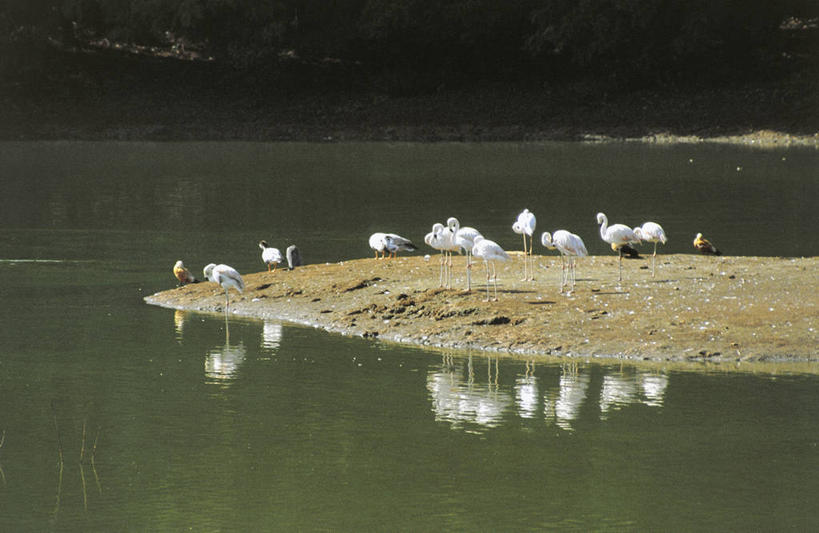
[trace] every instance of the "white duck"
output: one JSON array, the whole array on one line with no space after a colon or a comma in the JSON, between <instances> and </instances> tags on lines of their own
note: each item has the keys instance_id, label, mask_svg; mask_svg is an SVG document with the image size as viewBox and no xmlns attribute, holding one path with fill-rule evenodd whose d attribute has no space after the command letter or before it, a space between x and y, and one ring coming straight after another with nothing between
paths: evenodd
<instances>
[{"instance_id":1,"label":"white duck","mask_svg":"<svg viewBox=\"0 0 819 533\"><path fill-rule=\"evenodd\" d=\"M273 266L272 271L275 272L277 265L282 262L283 258L279 249L269 246L265 240L259 241L259 247L261 248L262 252L261 256L263 261L267 266L270 273L271 271L271 263Z\"/></svg>"}]
</instances>

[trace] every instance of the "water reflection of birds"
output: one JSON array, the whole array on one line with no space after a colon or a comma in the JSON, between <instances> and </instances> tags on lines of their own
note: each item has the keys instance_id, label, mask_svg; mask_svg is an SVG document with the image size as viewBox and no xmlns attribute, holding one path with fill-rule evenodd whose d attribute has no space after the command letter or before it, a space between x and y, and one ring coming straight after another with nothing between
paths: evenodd
<instances>
[{"instance_id":1,"label":"water reflection of birds","mask_svg":"<svg viewBox=\"0 0 819 533\"><path fill-rule=\"evenodd\" d=\"M438 371L430 372L427 377L427 388L429 392L436 420L449 422L453 427L460 427L467 423L471 423L486 427L497 427L502 421L503 415L513 403L511 396L507 393L499 390L498 386L492 384L492 380L486 384L476 383L472 380L464 382L462 368L459 364L451 367L443 366ZM489 372L491 376L491 361Z\"/></svg>"},{"instance_id":2,"label":"water reflection of birds","mask_svg":"<svg viewBox=\"0 0 819 533\"><path fill-rule=\"evenodd\" d=\"M187 316L187 312L182 310L176 309L173 318L174 322L174 326L177 340L181 341L183 337L184 328Z\"/></svg>"},{"instance_id":3,"label":"water reflection of birds","mask_svg":"<svg viewBox=\"0 0 819 533\"><path fill-rule=\"evenodd\" d=\"M518 376L515 383L515 395L518 412L522 418L534 418L537 414L539 402L539 395L537 377L529 374L522 376Z\"/></svg>"},{"instance_id":4,"label":"water reflection of birds","mask_svg":"<svg viewBox=\"0 0 819 533\"><path fill-rule=\"evenodd\" d=\"M238 344L231 346L230 342L229 325L227 318L225 319L225 342L224 346L210 350L206 355L204 366L206 381L214 383L226 383L234 379L238 370L246 358L246 349L241 340Z\"/></svg>"},{"instance_id":5,"label":"water reflection of birds","mask_svg":"<svg viewBox=\"0 0 819 533\"><path fill-rule=\"evenodd\" d=\"M557 395L550 401L548 394L544 403L544 414L547 421L552 421L559 427L569 431L573 430L572 423L578 418L582 404L586 401L590 378L587 374L580 373L576 365L570 365L562 368Z\"/></svg>"},{"instance_id":6,"label":"water reflection of birds","mask_svg":"<svg viewBox=\"0 0 819 533\"><path fill-rule=\"evenodd\" d=\"M641 374L636 375L614 374L604 376L600 397L600 404L601 418L605 419L609 412L631 404L641 403L653 407L663 406L665 392L668 385L668 377L660 374Z\"/></svg>"},{"instance_id":7,"label":"water reflection of birds","mask_svg":"<svg viewBox=\"0 0 819 533\"><path fill-rule=\"evenodd\" d=\"M262 347L267 349L274 350L279 347L282 335L282 326L280 323L271 321L266 321L263 323L262 334Z\"/></svg>"}]
</instances>

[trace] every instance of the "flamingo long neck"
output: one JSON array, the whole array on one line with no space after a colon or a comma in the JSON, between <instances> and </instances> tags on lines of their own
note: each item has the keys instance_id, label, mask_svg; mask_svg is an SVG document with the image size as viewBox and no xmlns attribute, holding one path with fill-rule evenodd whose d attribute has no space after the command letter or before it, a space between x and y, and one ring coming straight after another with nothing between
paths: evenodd
<instances>
[{"instance_id":1,"label":"flamingo long neck","mask_svg":"<svg viewBox=\"0 0 819 533\"><path fill-rule=\"evenodd\" d=\"M600 228L600 234L602 239L606 241L606 235L608 227L607 217L604 214L600 217L602 218L602 222Z\"/></svg>"}]
</instances>

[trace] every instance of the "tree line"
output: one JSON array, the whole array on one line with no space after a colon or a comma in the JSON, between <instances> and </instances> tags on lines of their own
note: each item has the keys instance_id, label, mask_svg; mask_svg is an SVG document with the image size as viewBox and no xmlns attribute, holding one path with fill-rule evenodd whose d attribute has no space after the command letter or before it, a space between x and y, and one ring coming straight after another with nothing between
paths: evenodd
<instances>
[{"instance_id":1,"label":"tree line","mask_svg":"<svg viewBox=\"0 0 819 533\"><path fill-rule=\"evenodd\" d=\"M552 80L601 78L626 84L675 82L684 79L725 79L771 75L805 51L793 49L809 33L815 36L819 2L812 0L221 0L0 0L0 54L6 70L20 65L18 59L45 45L77 46L91 40L195 48L216 60L242 70L271 70L286 57L356 66L370 73L407 80Z\"/></svg>"}]
</instances>

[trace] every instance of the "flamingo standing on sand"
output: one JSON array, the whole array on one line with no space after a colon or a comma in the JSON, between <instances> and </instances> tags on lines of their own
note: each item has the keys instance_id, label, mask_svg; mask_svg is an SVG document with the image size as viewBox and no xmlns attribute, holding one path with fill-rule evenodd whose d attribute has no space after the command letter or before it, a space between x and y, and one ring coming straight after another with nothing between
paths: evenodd
<instances>
[{"instance_id":1,"label":"flamingo standing on sand","mask_svg":"<svg viewBox=\"0 0 819 533\"><path fill-rule=\"evenodd\" d=\"M231 287L242 293L244 288L244 283L240 274L233 268L227 265L210 263L203 270L205 278L220 285L225 290L226 304L226 314L229 308L229 296L228 292Z\"/></svg>"},{"instance_id":2,"label":"flamingo standing on sand","mask_svg":"<svg viewBox=\"0 0 819 533\"><path fill-rule=\"evenodd\" d=\"M617 251L619 256L619 260L618 281L622 281L622 255L623 257L622 247L631 243L635 243L639 242L639 238L635 235L633 230L627 226L622 224L614 224L608 227L608 221L605 213L599 212L597 215L597 223L601 224L600 229L601 239L610 244L613 250Z\"/></svg>"},{"instance_id":3,"label":"flamingo standing on sand","mask_svg":"<svg viewBox=\"0 0 819 533\"><path fill-rule=\"evenodd\" d=\"M487 283L486 281L487 297L485 301L489 301L489 284L490 280L489 269L489 263L492 263L492 279L494 287L494 301L498 301L497 294L497 279L494 261L505 261L509 259L508 254L496 243L481 236L477 236L474 241L474 245L472 249L472 255L479 258L483 259L486 269Z\"/></svg>"},{"instance_id":4,"label":"flamingo standing on sand","mask_svg":"<svg viewBox=\"0 0 819 533\"><path fill-rule=\"evenodd\" d=\"M570 276L571 280L571 287L570 292L574 287L576 282L575 257L586 257L588 254L584 243L581 238L577 235L564 230L556 230L553 235L548 232L544 232L541 237L541 241L544 246L550 249L557 249L561 255L562 270L560 291L562 294L564 285L568 284ZM567 269L566 262L568 262L568 272Z\"/></svg>"},{"instance_id":5,"label":"flamingo standing on sand","mask_svg":"<svg viewBox=\"0 0 819 533\"><path fill-rule=\"evenodd\" d=\"M460 252L461 248L465 251L466 257L467 291L471 291L471 261L472 249L475 243L475 238L481 235L479 231L472 227L461 227L458 219L454 217L450 217L447 222L448 227L454 232L454 243L458 248Z\"/></svg>"},{"instance_id":6,"label":"flamingo standing on sand","mask_svg":"<svg viewBox=\"0 0 819 533\"><path fill-rule=\"evenodd\" d=\"M447 288L451 286L451 251L456 249L454 242L454 233L446 226L440 223L435 223L432 227L432 231L425 236L425 242L433 248L441 252L440 287L444 287L444 279L446 276L447 282Z\"/></svg>"},{"instance_id":7,"label":"flamingo standing on sand","mask_svg":"<svg viewBox=\"0 0 819 533\"><path fill-rule=\"evenodd\" d=\"M530 272L529 264L532 260L530 257L532 253L532 249L533 245L532 240L536 224L536 216L526 208L518 216L516 221L512 227L514 232L522 235L524 246L524 276L523 281L534 280L533 264ZM529 238L529 245L527 249L527 235Z\"/></svg>"},{"instance_id":8,"label":"flamingo standing on sand","mask_svg":"<svg viewBox=\"0 0 819 533\"><path fill-rule=\"evenodd\" d=\"M652 257L652 277L655 277L655 267L657 247L657 242L664 244L667 242L667 237L662 227L658 224L654 222L645 222L642 226L633 228L634 234L642 241L650 242L654 243L654 249Z\"/></svg>"}]
</instances>

